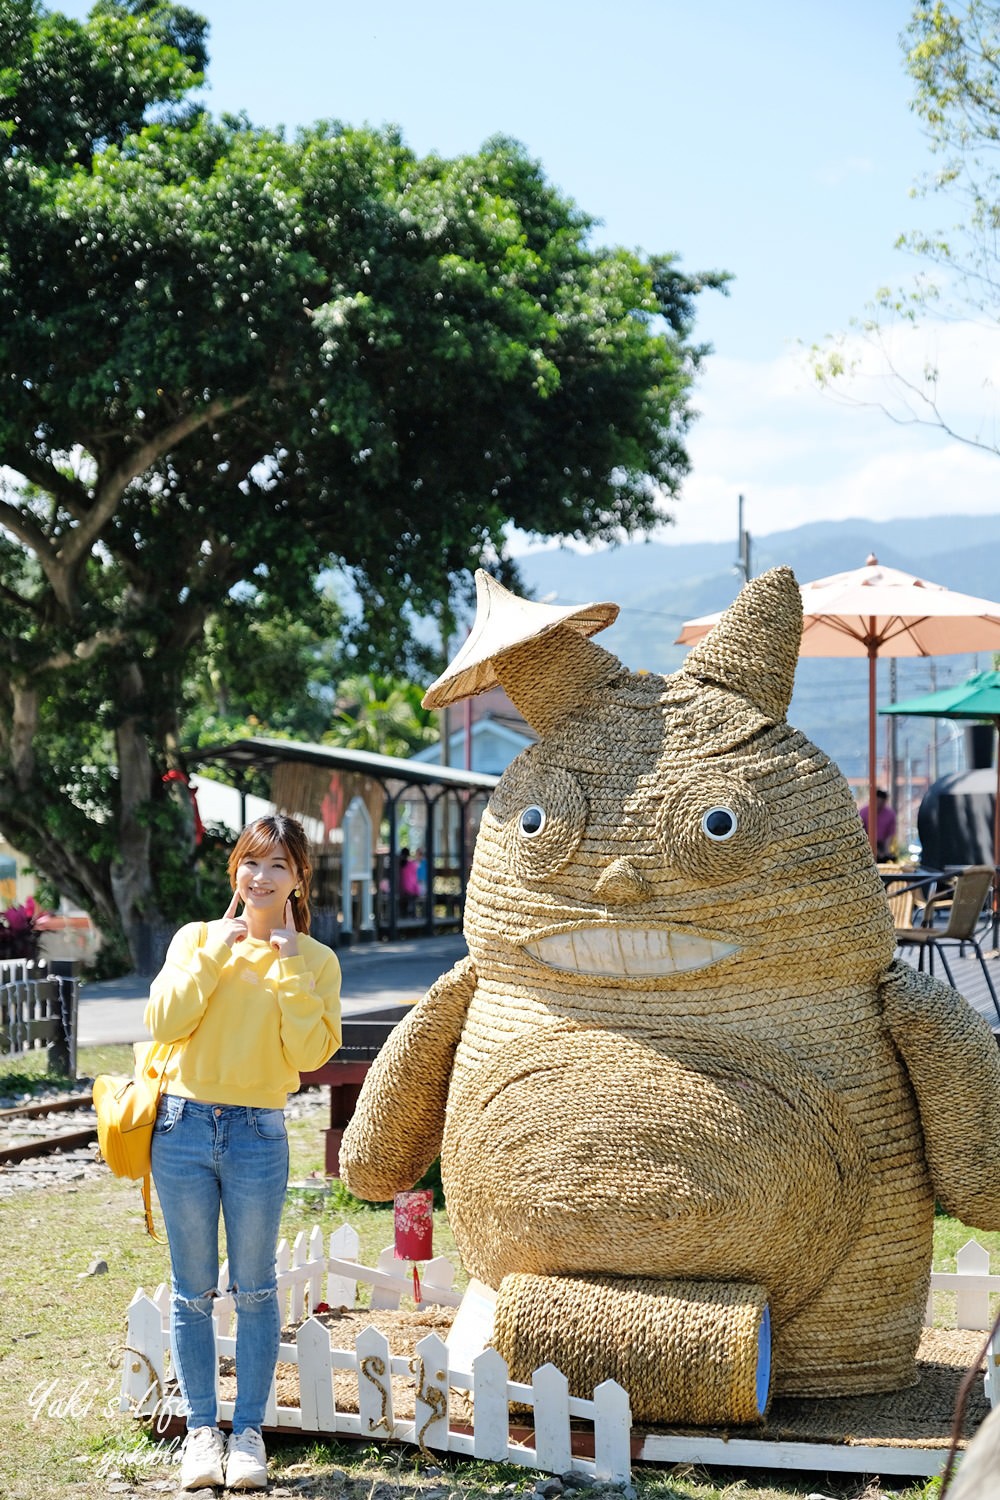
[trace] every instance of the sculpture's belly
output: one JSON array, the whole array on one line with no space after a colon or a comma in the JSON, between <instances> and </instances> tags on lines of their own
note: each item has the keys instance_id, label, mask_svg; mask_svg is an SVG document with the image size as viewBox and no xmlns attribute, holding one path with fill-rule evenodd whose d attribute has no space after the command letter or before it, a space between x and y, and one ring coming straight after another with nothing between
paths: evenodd
<instances>
[{"instance_id":1,"label":"sculpture's belly","mask_svg":"<svg viewBox=\"0 0 1000 1500\"><path fill-rule=\"evenodd\" d=\"M495 1286L508 1271L562 1272L595 1271L624 1275L748 1278L770 1289L776 1318L788 1317L810 1297L844 1256L861 1225L870 1176L863 1143L840 1099L781 1049L696 1024L676 1027L653 1045L601 1031L559 1027L524 1033L497 1047L477 1068L455 1068L441 1163L451 1220L468 1269Z\"/></svg>"}]
</instances>

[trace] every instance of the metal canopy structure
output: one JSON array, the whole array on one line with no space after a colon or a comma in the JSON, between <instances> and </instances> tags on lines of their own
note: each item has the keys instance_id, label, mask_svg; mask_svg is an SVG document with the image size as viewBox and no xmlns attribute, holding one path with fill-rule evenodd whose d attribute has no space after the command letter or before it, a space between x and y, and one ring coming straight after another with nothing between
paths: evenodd
<instances>
[{"instance_id":1,"label":"metal canopy structure","mask_svg":"<svg viewBox=\"0 0 1000 1500\"><path fill-rule=\"evenodd\" d=\"M500 777L462 769L307 742L260 737L203 748L190 757L192 765L214 765L226 770L242 798L242 821L246 823L246 785L251 771L269 772L272 779L272 800L289 812L322 819L325 829L336 828L341 846L353 804L342 789L374 783L380 788L382 803L375 830L383 820L387 826L387 857L379 870L348 872L344 855L344 886L338 940L374 936L375 928L394 940L406 931L430 933L460 923L473 842L470 816L478 804L480 812ZM414 793L422 808L427 877L422 916L409 911L398 886L400 802L414 803ZM287 791L294 767L310 780L310 788L289 797ZM332 823L321 788L325 785L341 787ZM378 918L373 917L371 891L378 891Z\"/></svg>"},{"instance_id":2,"label":"metal canopy structure","mask_svg":"<svg viewBox=\"0 0 1000 1500\"><path fill-rule=\"evenodd\" d=\"M350 749L346 749L310 742L255 737L201 749L189 758L193 764L212 762L245 772L270 769L281 763L296 762L350 772L365 774L382 781L402 781L409 785L435 785L489 791L497 784L498 776Z\"/></svg>"}]
</instances>

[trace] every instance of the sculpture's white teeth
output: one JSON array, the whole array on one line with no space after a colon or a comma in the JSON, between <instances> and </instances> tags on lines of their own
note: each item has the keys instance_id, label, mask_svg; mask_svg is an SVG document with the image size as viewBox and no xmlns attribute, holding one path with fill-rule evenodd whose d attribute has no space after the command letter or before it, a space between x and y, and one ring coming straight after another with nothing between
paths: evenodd
<instances>
[{"instance_id":1,"label":"sculpture's white teeth","mask_svg":"<svg viewBox=\"0 0 1000 1500\"><path fill-rule=\"evenodd\" d=\"M665 975L702 968L716 963L738 950L735 945L702 937L692 933L668 928L638 928L595 926L550 935L525 944L526 951L549 967L562 971L620 977L635 977Z\"/></svg>"}]
</instances>

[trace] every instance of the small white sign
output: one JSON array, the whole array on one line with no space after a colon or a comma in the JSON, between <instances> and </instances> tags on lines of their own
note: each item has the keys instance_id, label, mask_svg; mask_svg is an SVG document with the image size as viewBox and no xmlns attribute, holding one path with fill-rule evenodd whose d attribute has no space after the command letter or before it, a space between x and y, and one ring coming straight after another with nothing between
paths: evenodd
<instances>
[{"instance_id":1,"label":"small white sign","mask_svg":"<svg viewBox=\"0 0 1000 1500\"><path fill-rule=\"evenodd\" d=\"M446 1340L451 1364L467 1373L471 1371L473 1359L492 1343L497 1292L487 1285L473 1278L469 1282Z\"/></svg>"}]
</instances>

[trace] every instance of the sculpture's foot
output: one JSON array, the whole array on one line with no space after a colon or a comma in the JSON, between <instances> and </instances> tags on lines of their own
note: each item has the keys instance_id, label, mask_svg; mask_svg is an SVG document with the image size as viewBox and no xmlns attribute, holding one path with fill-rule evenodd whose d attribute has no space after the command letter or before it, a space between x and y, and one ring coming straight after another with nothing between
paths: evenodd
<instances>
[{"instance_id":1,"label":"sculpture's foot","mask_svg":"<svg viewBox=\"0 0 1000 1500\"><path fill-rule=\"evenodd\" d=\"M551 1361L567 1376L571 1394L589 1400L596 1385L612 1377L628 1391L634 1419L696 1425L748 1424L761 1420L768 1406L771 1372L769 1315L765 1290L751 1283L511 1274L504 1278L498 1291L493 1343L507 1362L512 1380L528 1381L536 1367Z\"/></svg>"}]
</instances>

